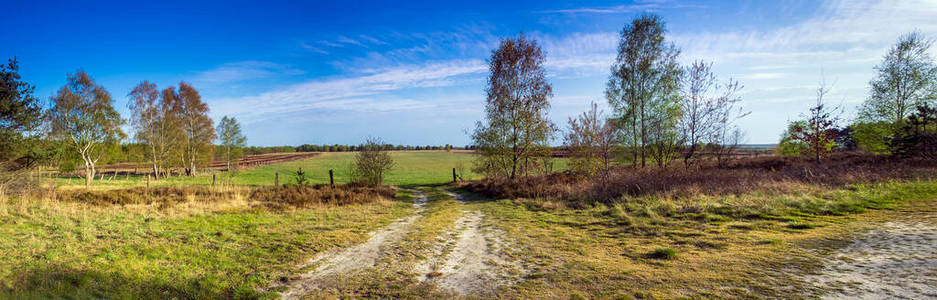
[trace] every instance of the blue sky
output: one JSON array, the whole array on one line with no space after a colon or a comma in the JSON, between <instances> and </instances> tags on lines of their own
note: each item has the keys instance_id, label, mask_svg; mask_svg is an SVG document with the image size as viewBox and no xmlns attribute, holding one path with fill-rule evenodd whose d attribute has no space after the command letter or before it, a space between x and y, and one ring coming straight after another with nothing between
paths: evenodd
<instances>
[{"instance_id":1,"label":"blue sky","mask_svg":"<svg viewBox=\"0 0 937 300\"><path fill-rule=\"evenodd\" d=\"M216 121L226 114L240 120L251 145L358 143L369 135L397 144L469 144L468 132L483 115L486 60L500 39L522 32L539 40L547 55L546 65L554 92L550 117L563 129L567 118L587 109L591 100L605 106L603 91L622 26L644 11L659 14L668 22L669 39L682 49L681 61L709 60L721 79L734 78L743 83L743 104L752 114L739 122L751 143L775 143L788 120L796 118L809 107L822 74L833 89L827 99L844 105L848 119L867 95L867 85L877 63L900 34L916 29L937 39L937 1L740 1L706 2L656 0L623 2L493 1L420 1L250 2L152 1L147 3L75 1L60 2L18 1L3 4L5 15L0 21L0 58L18 57L24 79L37 86L37 95L45 100L64 84L65 74L83 68L109 90L126 118L127 91L144 79L165 87L185 80L200 90Z\"/></svg>"}]
</instances>

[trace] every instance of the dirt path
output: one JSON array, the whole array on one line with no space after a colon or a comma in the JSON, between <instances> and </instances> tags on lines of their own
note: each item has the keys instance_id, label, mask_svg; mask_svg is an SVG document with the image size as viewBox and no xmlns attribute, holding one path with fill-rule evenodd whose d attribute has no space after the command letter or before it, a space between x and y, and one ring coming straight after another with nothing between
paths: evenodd
<instances>
[{"instance_id":1,"label":"dirt path","mask_svg":"<svg viewBox=\"0 0 937 300\"><path fill-rule=\"evenodd\" d=\"M500 230L485 225L485 213L469 207L460 195L449 193L452 197L459 201L463 215L454 222L453 229L437 237L422 260L417 261L411 265L403 265L393 259L393 253L412 249L399 249L406 244L406 237L419 228L418 223L426 212L427 197L416 191L419 199L413 203L417 211L415 215L397 220L383 229L373 233L367 241L359 245L323 254L309 261L304 267L315 267L311 271L288 283L289 290L282 294L283 299L296 299L328 286L336 281L361 275L377 266L411 271L418 283L434 285L446 295L487 297L494 296L499 287L519 281L525 270L508 259L508 251L512 250Z\"/></svg>"},{"instance_id":2,"label":"dirt path","mask_svg":"<svg viewBox=\"0 0 937 300\"><path fill-rule=\"evenodd\" d=\"M482 212L474 210L464 210L462 216L456 221L454 231L447 234L441 239L449 242L440 243L435 247L433 255L417 264L414 268L418 280L434 283L440 288L461 295L484 296L492 296L499 286L518 280L522 272L519 268L505 259L506 244L500 231L483 226L485 216ZM457 200L464 203L460 195L449 193Z\"/></svg>"},{"instance_id":3,"label":"dirt path","mask_svg":"<svg viewBox=\"0 0 937 300\"><path fill-rule=\"evenodd\" d=\"M315 269L302 275L289 284L289 290L281 295L283 299L296 299L318 288L323 279L340 274L347 274L373 267L379 258L394 244L398 242L409 232L412 225L421 218L419 212L423 211L426 201L426 197L420 193L413 206L417 209L417 214L409 217L398 219L388 226L376 232L371 233L371 237L364 243L338 251L326 253L318 256L307 263L303 267L318 265Z\"/></svg>"},{"instance_id":4,"label":"dirt path","mask_svg":"<svg viewBox=\"0 0 937 300\"><path fill-rule=\"evenodd\" d=\"M906 214L900 219L872 225L870 230L861 234L849 245L833 254L826 268L818 275L812 277L819 287L832 288L832 292L822 297L826 299L914 299L937 298L937 212Z\"/></svg>"}]
</instances>

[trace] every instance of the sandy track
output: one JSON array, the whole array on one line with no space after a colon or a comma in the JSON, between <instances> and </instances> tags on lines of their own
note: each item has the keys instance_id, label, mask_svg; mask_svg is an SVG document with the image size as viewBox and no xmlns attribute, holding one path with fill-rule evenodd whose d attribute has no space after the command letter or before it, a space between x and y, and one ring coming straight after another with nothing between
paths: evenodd
<instances>
[{"instance_id":1,"label":"sandy track","mask_svg":"<svg viewBox=\"0 0 937 300\"><path fill-rule=\"evenodd\" d=\"M375 266L377 261L409 232L412 225L421 218L419 212L423 210L426 202L426 197L420 193L414 204L418 213L412 216L396 220L388 226L376 232L371 233L370 239L363 243L343 250L321 254L303 266L319 265L310 272L304 274L289 284L289 290L281 295L283 299L296 299L319 288L324 279L335 275L352 273Z\"/></svg>"},{"instance_id":2,"label":"sandy track","mask_svg":"<svg viewBox=\"0 0 937 300\"><path fill-rule=\"evenodd\" d=\"M821 287L832 288L833 292L822 297L828 299L912 299L937 298L937 211L928 213L908 215L901 219L873 225L872 229L862 234L848 246L835 252L821 274L810 277Z\"/></svg>"},{"instance_id":3,"label":"sandy track","mask_svg":"<svg viewBox=\"0 0 937 300\"><path fill-rule=\"evenodd\" d=\"M435 246L433 255L417 264L414 268L418 280L434 283L442 289L453 292L458 295L491 296L498 287L518 279L521 272L512 264L506 260L503 252L506 248L502 233L492 228L483 227L485 215L481 211L465 210L462 216L456 221L454 232L447 233L439 240L448 241L439 243ZM451 195L456 199L462 202L462 196L455 194Z\"/></svg>"}]
</instances>

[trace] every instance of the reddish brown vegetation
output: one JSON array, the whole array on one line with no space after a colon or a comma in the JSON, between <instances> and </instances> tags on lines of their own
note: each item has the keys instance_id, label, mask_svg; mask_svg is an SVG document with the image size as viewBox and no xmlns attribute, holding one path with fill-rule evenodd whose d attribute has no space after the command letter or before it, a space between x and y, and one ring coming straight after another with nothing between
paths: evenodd
<instances>
[{"instance_id":1,"label":"reddish brown vegetation","mask_svg":"<svg viewBox=\"0 0 937 300\"><path fill-rule=\"evenodd\" d=\"M215 190L205 187L161 187L148 189L141 187L134 187L125 189L96 191L94 190L68 190L56 192L55 198L59 200L84 203L103 206L112 205L145 204L149 204L158 203L162 205L169 205L184 202L190 199L206 202L211 202L234 198L237 191L227 191Z\"/></svg>"},{"instance_id":2,"label":"reddish brown vegetation","mask_svg":"<svg viewBox=\"0 0 937 300\"><path fill-rule=\"evenodd\" d=\"M712 195L741 194L754 191L775 192L786 192L796 183L835 188L851 184L880 182L890 180L906 180L930 178L937 178L937 161L901 159L891 157L851 153L838 153L822 164L817 164L812 160L796 157L764 157L733 160L724 167L708 165L690 169L674 166L662 169L656 168L641 169L619 168L614 171L608 187L603 187L599 181L569 173L559 173L545 176L522 178L513 181L506 179L487 179L468 183L466 187L472 191L499 198L540 198L559 199L577 203L590 203L596 201L610 202L623 196L667 195L678 198L702 194Z\"/></svg>"},{"instance_id":3,"label":"reddish brown vegetation","mask_svg":"<svg viewBox=\"0 0 937 300\"><path fill-rule=\"evenodd\" d=\"M348 185L338 185L333 188L326 185L308 186L268 187L250 190L228 189L217 189L206 187L162 187L147 189L140 187L124 189L99 191L89 190L68 190L58 192L55 196L58 200L83 203L102 206L115 205L144 204L156 204L167 206L188 201L213 202L230 200L243 195L252 202L264 207L278 209L290 207L303 207L320 204L329 205L342 205L366 203L377 201L383 199L393 199L395 194L394 190L388 187L364 187Z\"/></svg>"},{"instance_id":4,"label":"reddish brown vegetation","mask_svg":"<svg viewBox=\"0 0 937 300\"><path fill-rule=\"evenodd\" d=\"M395 192L392 188L385 186L370 187L350 185L336 185L334 188L327 185L301 186L295 185L284 187L268 187L255 190L251 193L250 199L264 202L266 206L274 208L295 207L305 207L311 205L323 204L330 205L343 205L367 203L376 201L382 199L391 199L395 197Z\"/></svg>"}]
</instances>

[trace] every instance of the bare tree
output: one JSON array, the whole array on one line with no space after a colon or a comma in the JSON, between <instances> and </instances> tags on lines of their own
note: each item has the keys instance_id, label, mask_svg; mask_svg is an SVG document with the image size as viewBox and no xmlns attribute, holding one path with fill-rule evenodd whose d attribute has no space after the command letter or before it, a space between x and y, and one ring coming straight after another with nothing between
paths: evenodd
<instances>
[{"instance_id":1,"label":"bare tree","mask_svg":"<svg viewBox=\"0 0 937 300\"><path fill-rule=\"evenodd\" d=\"M597 104L592 103L590 110L584 112L576 118L570 117L568 121L568 125L569 129L564 137L564 146L568 149L571 158L569 162L570 168L578 172L588 175L592 175L608 166L606 159L610 157L609 153L612 147L608 143L615 140L615 134L614 129L610 122L606 121L603 116L603 112L599 110Z\"/></svg>"},{"instance_id":2,"label":"bare tree","mask_svg":"<svg viewBox=\"0 0 937 300\"><path fill-rule=\"evenodd\" d=\"M606 119L603 112L599 110L597 104L592 103L591 109L576 118L568 118L569 130L564 139L565 146L569 149L571 156L570 164L571 168L588 175L599 173L602 179L603 187L607 187L609 180L615 150L620 142L614 120Z\"/></svg>"},{"instance_id":3,"label":"bare tree","mask_svg":"<svg viewBox=\"0 0 937 300\"><path fill-rule=\"evenodd\" d=\"M123 136L120 126L123 122L118 112L114 109L110 94L102 87L96 84L92 78L80 69L75 73L68 75L66 84L51 99L53 106L49 112L49 116L54 136L67 140L69 145L78 153L84 163L86 187L90 187L95 173L95 165L102 157L106 151L104 144L111 143L118 143Z\"/></svg>"},{"instance_id":4,"label":"bare tree","mask_svg":"<svg viewBox=\"0 0 937 300\"><path fill-rule=\"evenodd\" d=\"M489 176L509 177L513 179L522 175L528 175L530 171L538 165L537 158L549 155L549 142L556 130L554 124L546 117L550 106L549 99L552 95L552 88L546 80L543 53L536 41L521 35L516 38L502 40L498 49L493 51L489 64L489 77L487 91L486 118L485 122L477 122L475 131L472 136L480 155L476 163L476 169Z\"/></svg>"},{"instance_id":5,"label":"bare tree","mask_svg":"<svg viewBox=\"0 0 937 300\"><path fill-rule=\"evenodd\" d=\"M721 128L713 142L709 144L716 159L719 166L725 166L726 162L735 154L741 144L745 143L747 137L744 131L737 126L731 125L721 127Z\"/></svg>"},{"instance_id":6,"label":"bare tree","mask_svg":"<svg viewBox=\"0 0 937 300\"><path fill-rule=\"evenodd\" d=\"M368 138L365 143L361 144L358 148L359 150L355 157L352 174L352 180L356 183L373 186L381 185L387 172L393 169L394 162L389 152L385 148L382 140L375 138Z\"/></svg>"},{"instance_id":7,"label":"bare tree","mask_svg":"<svg viewBox=\"0 0 937 300\"><path fill-rule=\"evenodd\" d=\"M698 150L707 144L713 146L717 154L717 159L721 162L722 154L727 150L731 150L727 143L732 140L731 135L734 134L733 123L737 120L747 115L739 105L742 99L736 94L743 88L738 82L730 79L724 84L720 84L711 69L712 63L697 61L686 68L682 82L682 109L683 115L680 122L680 128L683 140L688 146L684 155L684 163L688 168L698 156Z\"/></svg>"},{"instance_id":8,"label":"bare tree","mask_svg":"<svg viewBox=\"0 0 937 300\"><path fill-rule=\"evenodd\" d=\"M682 72L677 62L677 58L680 52L672 43L666 43L664 36L666 32L664 21L658 16L647 14L634 19L622 30L616 60L611 68L611 73L605 93L606 97L625 136L621 141L632 151L634 163L645 167L647 158L650 156L663 166L671 155L679 136L676 128L681 108L679 104L679 79Z\"/></svg>"},{"instance_id":9,"label":"bare tree","mask_svg":"<svg viewBox=\"0 0 937 300\"><path fill-rule=\"evenodd\" d=\"M927 39L921 32L911 32L900 37L897 44L889 50L881 64L875 67L877 73L876 78L870 81L870 96L864 103L860 110L860 118L867 122L887 121L893 124L893 134L896 134L909 114L926 101L934 101L937 97L937 66L928 52L934 41Z\"/></svg>"},{"instance_id":10,"label":"bare tree","mask_svg":"<svg viewBox=\"0 0 937 300\"><path fill-rule=\"evenodd\" d=\"M178 96L181 101L181 111L180 116L183 134L182 143L182 163L187 175L191 176L195 175L197 166L207 164L211 159L214 148L212 142L216 137L213 126L213 122L207 115L209 110L207 105L201 101L201 97L195 88L184 82L180 82Z\"/></svg>"}]
</instances>

